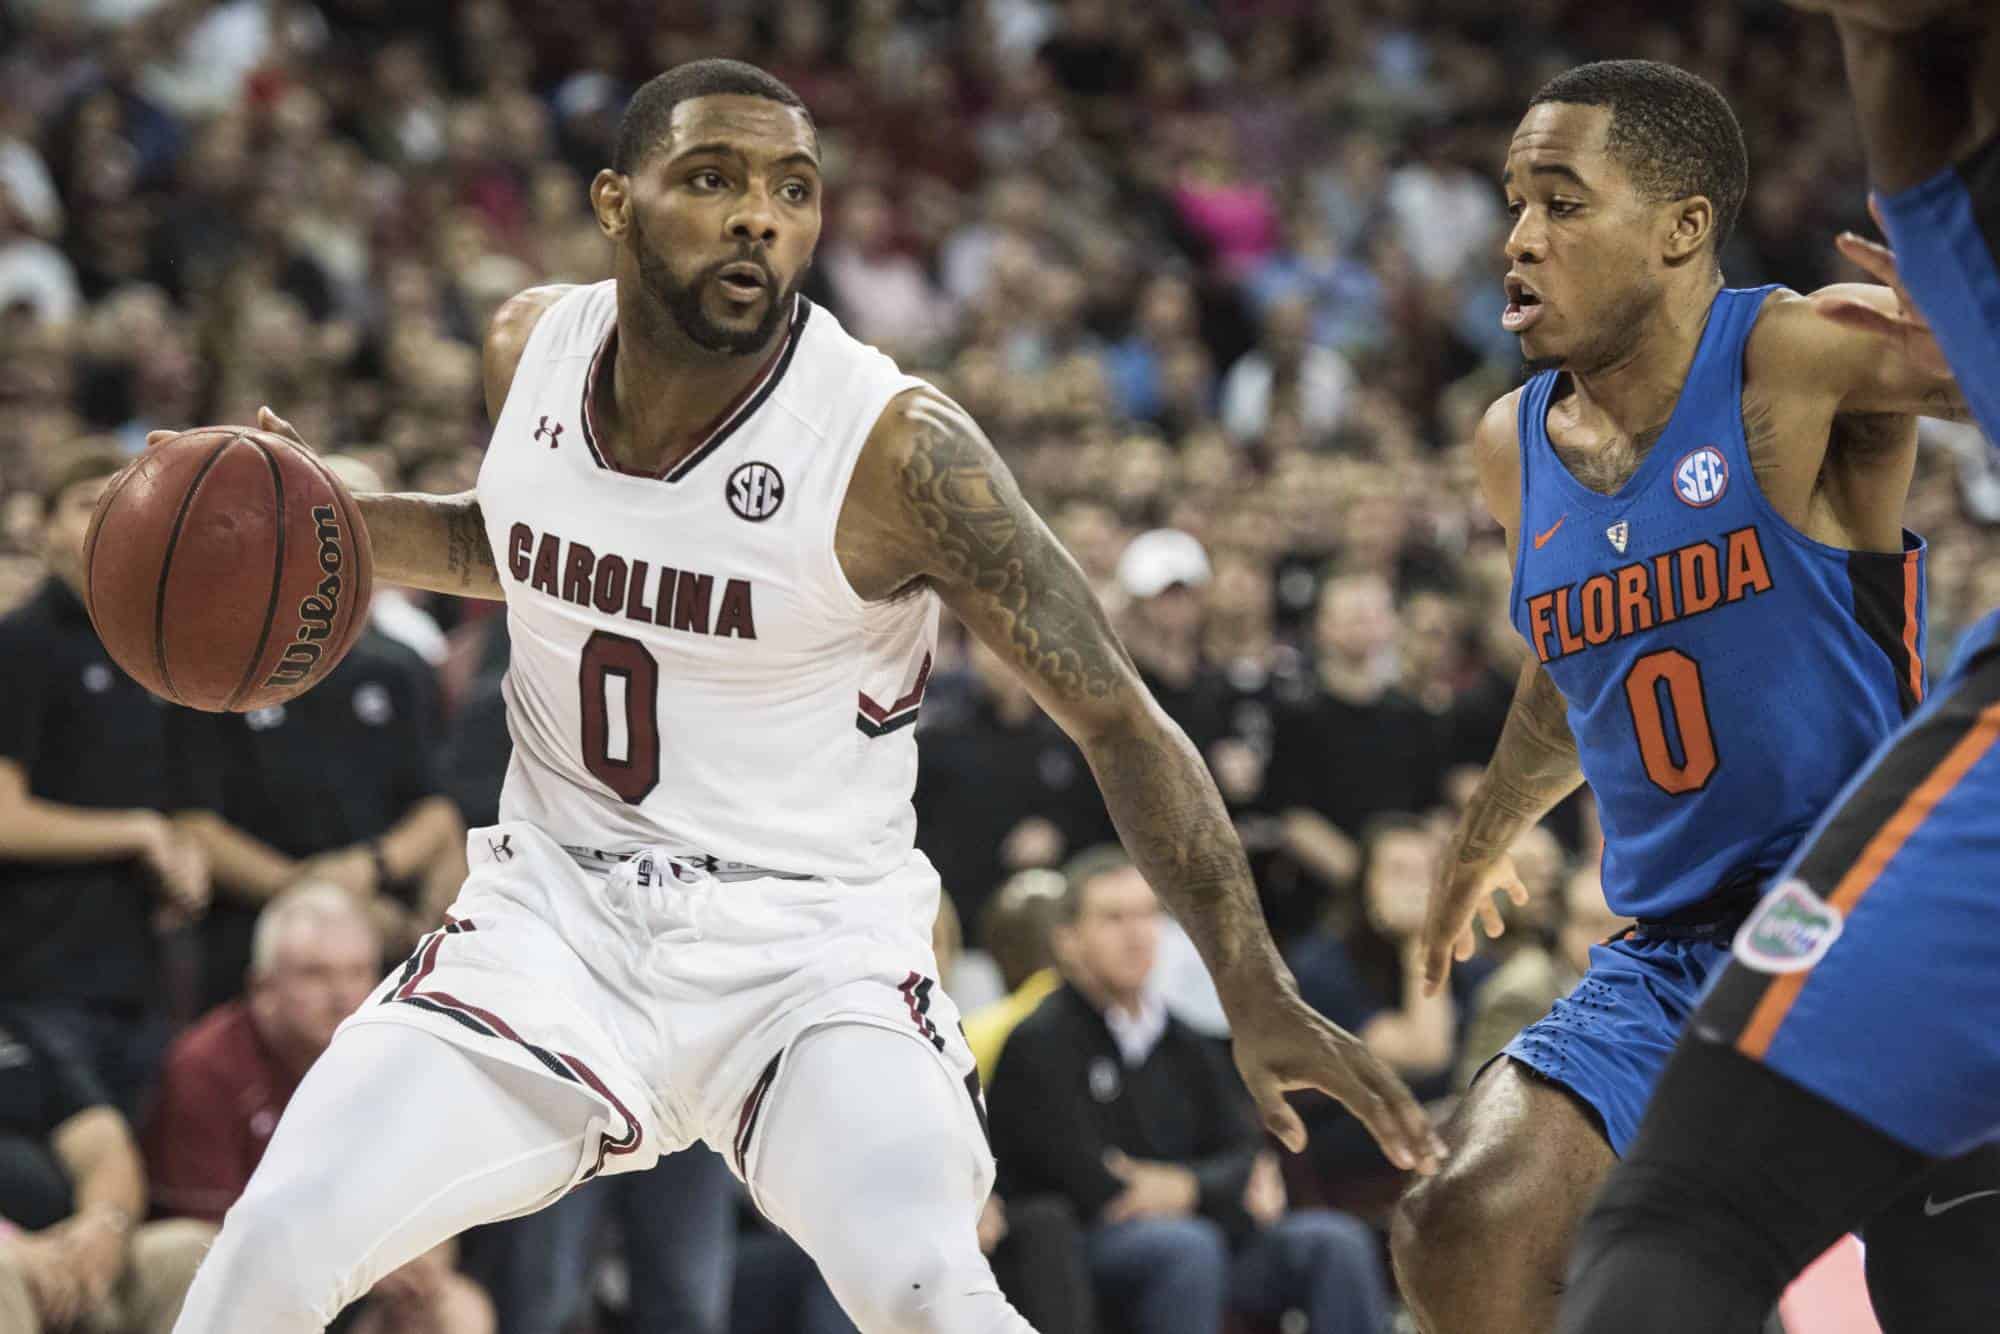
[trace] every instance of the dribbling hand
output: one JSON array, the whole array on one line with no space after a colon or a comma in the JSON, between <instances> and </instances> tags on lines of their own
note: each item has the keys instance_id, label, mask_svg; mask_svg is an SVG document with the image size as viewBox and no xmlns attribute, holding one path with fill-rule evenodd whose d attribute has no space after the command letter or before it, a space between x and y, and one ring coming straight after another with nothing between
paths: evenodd
<instances>
[{"instance_id":1,"label":"dribbling hand","mask_svg":"<svg viewBox=\"0 0 2000 1334\"><path fill-rule=\"evenodd\" d=\"M1460 861L1454 847L1447 850L1426 907L1420 942L1426 994L1436 994L1445 984L1453 962L1470 959L1477 945L1471 924L1478 915L1489 938L1499 938L1506 928L1494 895L1504 893L1519 907L1530 901L1510 855L1503 854L1490 862Z\"/></svg>"}]
</instances>

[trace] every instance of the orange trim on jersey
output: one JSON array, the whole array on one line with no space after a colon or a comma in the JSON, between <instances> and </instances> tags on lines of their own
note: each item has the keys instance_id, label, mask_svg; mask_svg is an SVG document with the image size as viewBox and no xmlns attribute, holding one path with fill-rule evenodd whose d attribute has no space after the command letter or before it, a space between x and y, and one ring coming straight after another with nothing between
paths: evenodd
<instances>
[{"instance_id":1,"label":"orange trim on jersey","mask_svg":"<svg viewBox=\"0 0 2000 1334\"><path fill-rule=\"evenodd\" d=\"M1844 917L1849 916L1860 900L1929 815L2000 738L2000 703L1983 709L1972 726L1871 839L1828 898L1829 905ZM1735 1046L1750 1058L1762 1060L1810 975L1809 970L1778 975L1764 992Z\"/></svg>"},{"instance_id":2,"label":"orange trim on jersey","mask_svg":"<svg viewBox=\"0 0 2000 1334\"><path fill-rule=\"evenodd\" d=\"M1913 550L1906 553L1904 561L1904 642L1910 665L1910 686L1915 701L1921 703L1924 697L1924 669L1919 650L1919 593L1921 586L1920 551Z\"/></svg>"}]
</instances>

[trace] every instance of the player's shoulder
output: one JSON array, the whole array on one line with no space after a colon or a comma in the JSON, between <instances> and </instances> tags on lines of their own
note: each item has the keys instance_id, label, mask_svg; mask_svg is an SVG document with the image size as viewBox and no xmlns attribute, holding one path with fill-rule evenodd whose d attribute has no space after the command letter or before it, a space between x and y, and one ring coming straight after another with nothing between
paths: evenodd
<instances>
[{"instance_id":1,"label":"player's shoulder","mask_svg":"<svg viewBox=\"0 0 2000 1334\"><path fill-rule=\"evenodd\" d=\"M504 401L522 354L536 326L548 310L577 288L570 284L549 284L526 289L500 304L490 319L483 346L483 377L489 407L496 418L499 406Z\"/></svg>"},{"instance_id":2,"label":"player's shoulder","mask_svg":"<svg viewBox=\"0 0 2000 1334\"><path fill-rule=\"evenodd\" d=\"M1767 394L1776 390L1817 392L1836 390L1848 363L1867 341L1829 317L1824 309L1828 304L1846 300L1874 303L1878 296L1890 296L1888 289L1869 284L1845 283L1820 288L1808 294L1779 286L1762 299L1744 347L1745 384Z\"/></svg>"},{"instance_id":3,"label":"player's shoulder","mask_svg":"<svg viewBox=\"0 0 2000 1334\"><path fill-rule=\"evenodd\" d=\"M1525 386L1504 394L1489 405L1474 428L1471 449L1483 499L1495 519L1510 532L1518 526L1520 475L1520 447L1519 414Z\"/></svg>"}]
</instances>

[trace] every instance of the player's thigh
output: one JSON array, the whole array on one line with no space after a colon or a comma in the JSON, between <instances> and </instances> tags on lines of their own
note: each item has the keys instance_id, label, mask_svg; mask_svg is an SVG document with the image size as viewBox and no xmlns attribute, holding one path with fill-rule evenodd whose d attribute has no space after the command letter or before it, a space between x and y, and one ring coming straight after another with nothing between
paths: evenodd
<instances>
[{"instance_id":1,"label":"player's thigh","mask_svg":"<svg viewBox=\"0 0 2000 1334\"><path fill-rule=\"evenodd\" d=\"M913 1037L868 1024L846 1023L810 1030L788 1050L759 1112L746 1160L753 1197L766 1215L812 1256L842 1304L864 1329L909 1327L905 1305L928 1306L935 1294L956 1297L999 1291L977 1244L976 1223L993 1180L993 1164L970 1092L927 1046Z\"/></svg>"},{"instance_id":2,"label":"player's thigh","mask_svg":"<svg viewBox=\"0 0 2000 1334\"><path fill-rule=\"evenodd\" d=\"M2000 1129L2000 1025L2000 970L1993 967L1991 942L2000 928L2000 823L1992 816L2000 801L2000 653L1988 653L1959 673L1847 790L1739 933L1731 967L1718 979L1696 1015L1696 1028L1929 1157L1948 1158L1967 1152Z\"/></svg>"},{"instance_id":3,"label":"player's thigh","mask_svg":"<svg viewBox=\"0 0 2000 1334\"><path fill-rule=\"evenodd\" d=\"M287 1106L251 1184L225 1221L225 1231L245 1226L271 1243L368 1269L367 1284L469 1226L535 1209L559 1197L594 1158L607 1114L604 1106L571 1085L481 1056L416 1028L391 1023L346 1028L314 1065Z\"/></svg>"}]
</instances>

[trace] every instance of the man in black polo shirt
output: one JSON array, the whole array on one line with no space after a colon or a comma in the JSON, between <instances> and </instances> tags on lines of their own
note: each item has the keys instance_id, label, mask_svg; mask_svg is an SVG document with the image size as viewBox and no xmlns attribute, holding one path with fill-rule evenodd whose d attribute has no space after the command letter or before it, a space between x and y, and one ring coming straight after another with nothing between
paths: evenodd
<instances>
[{"instance_id":1,"label":"man in black polo shirt","mask_svg":"<svg viewBox=\"0 0 2000 1334\"><path fill-rule=\"evenodd\" d=\"M1313 1334L1382 1334L1389 1304L1379 1246L1363 1223L1330 1210L1288 1210L1281 1176L1222 1047L1173 1018L1146 985L1157 955L1161 910L1152 890L1119 849L1089 851L1070 864L1056 944L1066 981L1011 1033L1002 1049L989 1094L989 1121L1003 1198L1050 1194L1068 1200L1086 1228L1085 1256L1101 1309L1119 1312L1132 1334L1219 1334L1228 1310L1266 1322L1301 1309Z\"/></svg>"},{"instance_id":2,"label":"man in black polo shirt","mask_svg":"<svg viewBox=\"0 0 2000 1334\"><path fill-rule=\"evenodd\" d=\"M220 762L220 804L203 820L216 860L216 898L201 926L203 1008L242 996L254 925L262 905L287 885L303 879L337 884L371 906L391 958L402 958L454 897L465 876L465 828L437 773L440 721L435 678L428 664L412 650L370 627L325 681L292 702L244 714L202 718Z\"/></svg>"},{"instance_id":3,"label":"man in black polo shirt","mask_svg":"<svg viewBox=\"0 0 2000 1334\"><path fill-rule=\"evenodd\" d=\"M83 449L67 459L44 490L44 553L51 575L28 603L0 620L0 1022L13 1013L97 1077L129 1117L158 1064L167 1034L159 1015L155 917L198 915L209 896L209 874L202 846L167 816L176 809L202 805L206 765L181 730L185 714L152 696L109 662L80 600L82 539L105 479L125 462L115 451Z\"/></svg>"}]
</instances>

